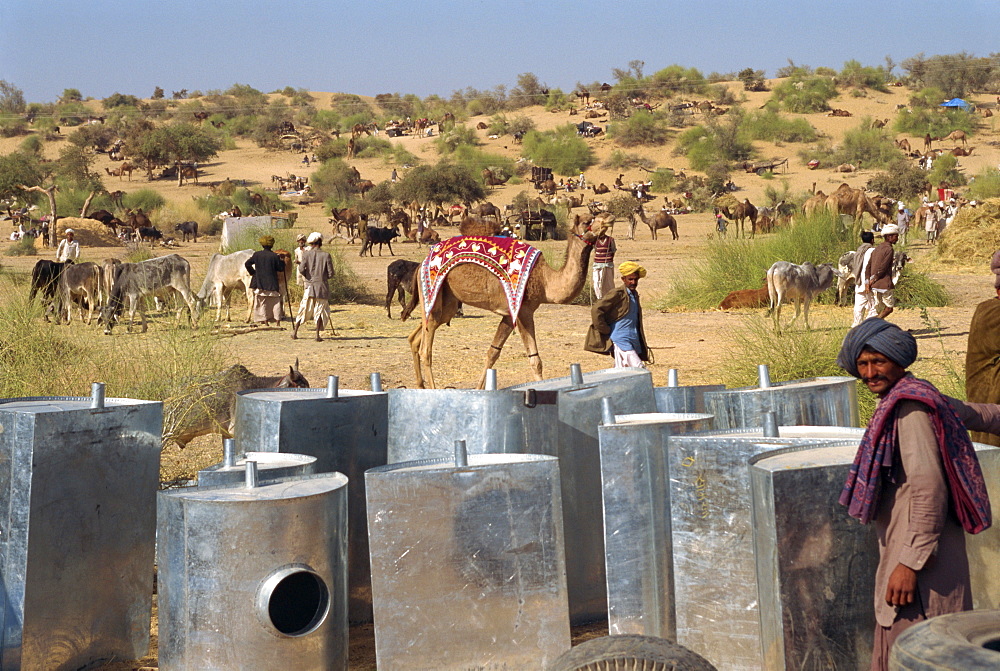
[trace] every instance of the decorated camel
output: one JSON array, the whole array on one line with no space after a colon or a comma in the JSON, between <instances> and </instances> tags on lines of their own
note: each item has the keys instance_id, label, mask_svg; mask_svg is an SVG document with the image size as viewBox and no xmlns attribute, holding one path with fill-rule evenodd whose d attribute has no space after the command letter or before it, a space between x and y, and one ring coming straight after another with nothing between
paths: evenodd
<instances>
[{"instance_id":1,"label":"decorated camel","mask_svg":"<svg viewBox=\"0 0 1000 671\"><path fill-rule=\"evenodd\" d=\"M602 230L590 230L577 220L567 241L565 262L559 270L550 266L535 248L516 240L475 236L454 238L434 247L418 273L417 287L403 315L404 320L419 303L421 322L408 337L413 357L417 386L435 388L432 365L434 335L439 326L450 323L460 304L473 306L499 314L501 319L487 354L485 368L477 386L481 389L485 386L486 371L493 366L516 325L520 332L535 379L542 380L542 362L537 349L534 314L541 304L569 304L584 287L592 246ZM523 288L519 305L512 295L511 287ZM498 263L489 256L502 256L507 252L509 260ZM498 279L502 275L509 275L511 282L507 287ZM441 254L446 248L455 256L444 260ZM439 286L436 294L427 287ZM463 224L463 231L473 230Z\"/></svg>"}]
</instances>

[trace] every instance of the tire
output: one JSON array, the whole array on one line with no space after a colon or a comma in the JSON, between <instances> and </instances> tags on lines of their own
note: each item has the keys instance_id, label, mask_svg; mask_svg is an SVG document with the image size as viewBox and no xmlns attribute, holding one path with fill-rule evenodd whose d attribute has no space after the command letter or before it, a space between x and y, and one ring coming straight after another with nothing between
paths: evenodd
<instances>
[{"instance_id":1,"label":"tire","mask_svg":"<svg viewBox=\"0 0 1000 671\"><path fill-rule=\"evenodd\" d=\"M756 170L756 174L760 176L764 176L768 171L768 169L766 168L761 167Z\"/></svg>"},{"instance_id":2,"label":"tire","mask_svg":"<svg viewBox=\"0 0 1000 671\"><path fill-rule=\"evenodd\" d=\"M940 616L911 627L900 636L890 654L889 669L901 671L943 671L948 670L981 671L1000 669L1000 610L985 611L971 611Z\"/></svg>"},{"instance_id":3,"label":"tire","mask_svg":"<svg viewBox=\"0 0 1000 671\"><path fill-rule=\"evenodd\" d=\"M618 635L593 639L575 647L560 656L545 671L631 671L635 669L648 669L652 671L718 671L715 667L702 657L684 647L661 638L637 635Z\"/></svg>"}]
</instances>

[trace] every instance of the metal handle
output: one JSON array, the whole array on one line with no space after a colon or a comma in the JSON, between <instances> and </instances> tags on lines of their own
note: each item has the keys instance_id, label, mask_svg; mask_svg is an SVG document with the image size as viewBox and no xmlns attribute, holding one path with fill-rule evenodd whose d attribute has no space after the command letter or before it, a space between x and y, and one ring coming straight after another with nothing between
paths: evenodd
<instances>
[{"instance_id":1,"label":"metal handle","mask_svg":"<svg viewBox=\"0 0 1000 671\"><path fill-rule=\"evenodd\" d=\"M223 465L227 468L231 468L235 466L236 458L236 447L235 440L231 438L223 439Z\"/></svg>"},{"instance_id":2,"label":"metal handle","mask_svg":"<svg viewBox=\"0 0 1000 671\"><path fill-rule=\"evenodd\" d=\"M762 432L764 437L775 438L780 437L777 420L777 415L775 411L767 411L763 413L763 430Z\"/></svg>"},{"instance_id":3,"label":"metal handle","mask_svg":"<svg viewBox=\"0 0 1000 671\"><path fill-rule=\"evenodd\" d=\"M668 376L667 387L679 387L678 369L674 368L668 369Z\"/></svg>"},{"instance_id":4,"label":"metal handle","mask_svg":"<svg viewBox=\"0 0 1000 671\"><path fill-rule=\"evenodd\" d=\"M370 384L372 392L383 392L382 379L380 373L376 372L372 372L370 376Z\"/></svg>"},{"instance_id":5,"label":"metal handle","mask_svg":"<svg viewBox=\"0 0 1000 671\"><path fill-rule=\"evenodd\" d=\"M258 465L256 461L249 460L246 462L245 483L247 488L254 488L258 486L259 480Z\"/></svg>"},{"instance_id":6,"label":"metal handle","mask_svg":"<svg viewBox=\"0 0 1000 671\"><path fill-rule=\"evenodd\" d=\"M498 383L497 378L497 373L496 369L491 368L486 371L485 390L496 391Z\"/></svg>"},{"instance_id":7,"label":"metal handle","mask_svg":"<svg viewBox=\"0 0 1000 671\"><path fill-rule=\"evenodd\" d=\"M578 363L574 363L570 365L570 376L572 384L577 385L582 385L584 382L581 365Z\"/></svg>"},{"instance_id":8,"label":"metal handle","mask_svg":"<svg viewBox=\"0 0 1000 671\"><path fill-rule=\"evenodd\" d=\"M332 376L328 376L326 394L327 398L339 398L339 380L338 376L330 375Z\"/></svg>"}]
</instances>

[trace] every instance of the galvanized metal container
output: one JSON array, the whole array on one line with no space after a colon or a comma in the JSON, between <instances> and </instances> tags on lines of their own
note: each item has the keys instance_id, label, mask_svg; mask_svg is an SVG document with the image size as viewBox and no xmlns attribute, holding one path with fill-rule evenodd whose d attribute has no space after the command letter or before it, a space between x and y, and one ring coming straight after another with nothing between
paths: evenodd
<instances>
[{"instance_id":1,"label":"galvanized metal container","mask_svg":"<svg viewBox=\"0 0 1000 671\"><path fill-rule=\"evenodd\" d=\"M668 369L668 386L654 388L654 394L657 412L666 413L706 413L705 397L705 392L725 390L725 385L718 384L710 385L680 386L677 369Z\"/></svg>"},{"instance_id":2,"label":"galvanized metal container","mask_svg":"<svg viewBox=\"0 0 1000 671\"><path fill-rule=\"evenodd\" d=\"M466 440L468 454L503 453L539 453L538 444L550 444L556 440L552 406L537 403L525 391L453 389L390 389L388 393L388 410L389 422L387 455L389 464L411 461L450 457L453 440Z\"/></svg>"},{"instance_id":3,"label":"galvanized metal container","mask_svg":"<svg viewBox=\"0 0 1000 671\"><path fill-rule=\"evenodd\" d=\"M131 659L142 657L148 650L152 602L155 531L155 498L158 485L162 426L162 403L139 400L104 398L102 385L92 398L65 397L0 399L0 566L0 641L0 668L29 670L76 669L110 658Z\"/></svg>"},{"instance_id":4,"label":"galvanized metal container","mask_svg":"<svg viewBox=\"0 0 1000 671\"><path fill-rule=\"evenodd\" d=\"M551 419L538 436L529 433L527 442L533 452L559 457L562 488L563 521L567 544L572 550L567 556L567 575L570 597L570 618L575 625L607 616L607 604L603 525L602 521L600 455L598 432L602 414L601 405L603 397L613 398L617 413L647 413L656 411L651 374L647 369L610 369L581 373L578 365L573 365L571 376L514 386L508 388L530 393L537 404L550 406ZM554 429L557 435L554 443L547 438Z\"/></svg>"},{"instance_id":5,"label":"galvanized metal container","mask_svg":"<svg viewBox=\"0 0 1000 671\"><path fill-rule=\"evenodd\" d=\"M754 530L763 651L763 668L769 671L809 668L842 669L867 668L871 657L874 620L872 605L875 573L879 559L875 528L850 518L837 500L858 448L853 442L841 446L801 447L770 452L751 459L750 471L753 497ZM978 535L966 537L975 609L993 609L1000 595L1000 529L993 527ZM1000 448L974 444L993 502L1000 499Z\"/></svg>"},{"instance_id":6,"label":"galvanized metal container","mask_svg":"<svg viewBox=\"0 0 1000 671\"><path fill-rule=\"evenodd\" d=\"M368 538L363 474L367 469L387 464L388 409L386 393L335 388L332 396L329 389L258 389L237 395L234 437L241 451L280 452L316 456L316 473L340 472L348 477L350 606L349 617L352 622L371 622L370 568L368 562Z\"/></svg>"},{"instance_id":7,"label":"galvanized metal container","mask_svg":"<svg viewBox=\"0 0 1000 671\"><path fill-rule=\"evenodd\" d=\"M815 668L842 670L867 668L871 658L874 617L872 606L875 571L879 560L877 539L872 526L860 525L837 501L858 448L856 442L843 445L776 450L750 459L753 504L753 527L764 669L770 671Z\"/></svg>"},{"instance_id":8,"label":"galvanized metal container","mask_svg":"<svg viewBox=\"0 0 1000 671\"><path fill-rule=\"evenodd\" d=\"M752 502L748 461L756 455L796 445L829 444L852 444L856 447L860 441L859 429L843 429L838 441L836 427L824 428L822 435L810 436L810 427L778 427L779 439L735 431L671 436L667 452L670 484L671 547L663 549L673 557L674 605L676 616L676 641L702 655L718 667L728 669L757 669L761 667L762 651L751 515ZM806 437L790 437L794 432Z\"/></svg>"},{"instance_id":9,"label":"galvanized metal container","mask_svg":"<svg viewBox=\"0 0 1000 671\"><path fill-rule=\"evenodd\" d=\"M165 671L347 669L347 477L337 473L259 482L258 486L191 487L160 492L158 500L159 550L159 667Z\"/></svg>"},{"instance_id":10,"label":"galvanized metal container","mask_svg":"<svg viewBox=\"0 0 1000 671\"><path fill-rule=\"evenodd\" d=\"M663 596L673 592L670 553L660 551L669 546L670 522L667 463L668 436L675 434L711 429L712 416L705 414L646 413L615 416L615 424L604 423L599 429L602 479L609 629L612 634L641 634L654 631L659 636L675 632L673 601Z\"/></svg>"},{"instance_id":11,"label":"galvanized metal container","mask_svg":"<svg viewBox=\"0 0 1000 671\"><path fill-rule=\"evenodd\" d=\"M570 646L558 460L540 455L468 455L465 467L445 459L403 463L372 469L366 473L370 532L377 660L379 671L543 669Z\"/></svg>"},{"instance_id":12,"label":"galvanized metal container","mask_svg":"<svg viewBox=\"0 0 1000 671\"><path fill-rule=\"evenodd\" d=\"M777 422L782 425L804 425L857 426L859 422L857 401L856 380L852 377L818 377L777 383L767 387L750 387L709 392L705 393L706 411L716 416L716 428L724 429L762 426L764 413L771 411L776 413Z\"/></svg>"},{"instance_id":13,"label":"galvanized metal container","mask_svg":"<svg viewBox=\"0 0 1000 671\"><path fill-rule=\"evenodd\" d=\"M317 460L315 456L269 452L248 452L233 460L232 464L220 463L199 471L197 481L199 486L213 486L242 484L245 479L246 461L256 461L262 481L288 477L297 477L314 474Z\"/></svg>"}]
</instances>

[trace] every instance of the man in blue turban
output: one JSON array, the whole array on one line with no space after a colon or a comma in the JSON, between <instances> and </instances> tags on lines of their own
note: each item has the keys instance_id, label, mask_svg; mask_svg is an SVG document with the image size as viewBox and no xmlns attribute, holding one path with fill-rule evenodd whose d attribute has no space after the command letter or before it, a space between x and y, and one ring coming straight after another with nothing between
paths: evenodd
<instances>
[{"instance_id":1,"label":"man in blue turban","mask_svg":"<svg viewBox=\"0 0 1000 671\"><path fill-rule=\"evenodd\" d=\"M990 504L980 466L965 427L947 399L930 383L915 377L906 370L917 358L917 344L912 335L883 319L869 318L847 333L836 363L863 382L880 400L863 438L839 500L861 523L875 522L881 554L875 581L876 626L872 664L873 671L888 670L889 651L899 634L917 622L938 615L972 609L972 598L964 532L979 533L991 524Z\"/></svg>"}]
</instances>

